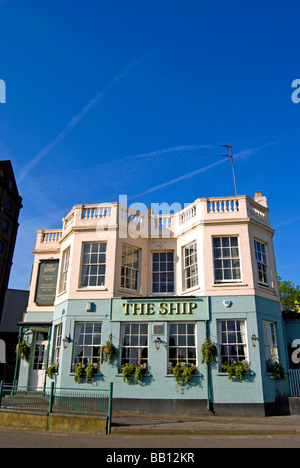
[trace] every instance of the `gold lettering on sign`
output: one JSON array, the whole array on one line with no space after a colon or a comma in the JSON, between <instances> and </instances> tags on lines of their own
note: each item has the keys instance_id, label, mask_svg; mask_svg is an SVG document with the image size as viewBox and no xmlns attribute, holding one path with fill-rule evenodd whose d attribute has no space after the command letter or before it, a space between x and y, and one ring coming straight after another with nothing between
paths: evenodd
<instances>
[{"instance_id":1,"label":"gold lettering on sign","mask_svg":"<svg viewBox=\"0 0 300 468\"><path fill-rule=\"evenodd\" d=\"M155 309L155 304L149 302L145 303L141 302L127 303L127 302L122 304L125 310L124 315L128 316L131 315L137 316L138 315L155 315L156 312L160 315L193 315L193 310L197 308L197 304L193 302L163 302L158 304L157 309Z\"/></svg>"},{"instance_id":2,"label":"gold lettering on sign","mask_svg":"<svg viewBox=\"0 0 300 468\"><path fill-rule=\"evenodd\" d=\"M125 315L129 315L129 310L128 310L130 305L132 304L126 303L121 304L123 305L124 308L125 306Z\"/></svg>"},{"instance_id":3,"label":"gold lettering on sign","mask_svg":"<svg viewBox=\"0 0 300 468\"><path fill-rule=\"evenodd\" d=\"M167 304L165 303L161 303L159 306L159 313L160 315L164 315L167 314Z\"/></svg>"},{"instance_id":4,"label":"gold lettering on sign","mask_svg":"<svg viewBox=\"0 0 300 468\"><path fill-rule=\"evenodd\" d=\"M147 306L146 309L146 315L154 315L155 311L154 313L154 305L151 303L147 303L146 306Z\"/></svg>"},{"instance_id":5,"label":"gold lettering on sign","mask_svg":"<svg viewBox=\"0 0 300 468\"><path fill-rule=\"evenodd\" d=\"M197 304L193 303L189 303L188 306L189 304L189 310L188 314L191 314L192 316L193 312L191 311L197 307Z\"/></svg>"}]
</instances>

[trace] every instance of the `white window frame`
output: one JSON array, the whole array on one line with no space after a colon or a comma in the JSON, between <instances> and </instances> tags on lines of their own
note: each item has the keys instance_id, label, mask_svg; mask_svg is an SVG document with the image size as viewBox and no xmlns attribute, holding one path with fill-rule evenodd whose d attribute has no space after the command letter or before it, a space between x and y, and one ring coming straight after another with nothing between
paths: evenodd
<instances>
[{"instance_id":1,"label":"white window frame","mask_svg":"<svg viewBox=\"0 0 300 468\"><path fill-rule=\"evenodd\" d=\"M76 371L75 370L76 365L80 362L85 366L86 366L92 363L97 365L100 369L101 348L102 338L102 330L103 332L102 322L83 322L75 322L75 328L74 341L72 363L72 371ZM77 354L77 350L81 350L81 357L76 356ZM95 354L96 349L98 350L98 355Z\"/></svg>"},{"instance_id":2,"label":"white window frame","mask_svg":"<svg viewBox=\"0 0 300 468\"><path fill-rule=\"evenodd\" d=\"M63 252L62 263L62 269L61 274L60 283L59 294L63 293L67 291L68 275L70 263L70 247Z\"/></svg>"},{"instance_id":3,"label":"white window frame","mask_svg":"<svg viewBox=\"0 0 300 468\"><path fill-rule=\"evenodd\" d=\"M198 249L197 242L193 241L183 247L182 253L183 261L183 287L184 291L187 291L199 287L199 281L198 258ZM194 253L187 254L188 249L191 249L191 247L194 247ZM197 259L191 264L190 262L193 256ZM189 280L192 284L188 285ZM191 274L191 270L195 270L192 272Z\"/></svg>"},{"instance_id":4,"label":"white window frame","mask_svg":"<svg viewBox=\"0 0 300 468\"><path fill-rule=\"evenodd\" d=\"M151 280L152 286L151 290L153 295L158 296L175 295L175 252L172 250L166 250L164 251L153 251L152 254L151 264L152 268L152 273ZM154 291L154 284L158 284L159 291ZM173 287L172 291L168 291L168 286L173 283ZM168 269L168 264L172 263L173 265L172 271ZM164 254L167 256L165 261L159 257ZM159 260L154 262L154 256L158 254ZM154 281L154 275L159 277L159 281ZM161 265L166 264L166 268L161 270ZM168 255L172 255L172 260L168 260ZM154 269L154 263L158 265L158 269ZM166 291L162 291L163 287L165 284ZM172 275L172 279L169 278L169 275Z\"/></svg>"},{"instance_id":5,"label":"white window frame","mask_svg":"<svg viewBox=\"0 0 300 468\"><path fill-rule=\"evenodd\" d=\"M149 359L149 326L148 322L131 322L127 323L122 323L121 326L120 361L120 369L127 363L131 365L137 365L144 364L148 365ZM143 326L147 327L145 332L142 333L141 327L145 327ZM142 343L146 338L146 344ZM124 357L124 351L126 355Z\"/></svg>"},{"instance_id":6,"label":"white window frame","mask_svg":"<svg viewBox=\"0 0 300 468\"><path fill-rule=\"evenodd\" d=\"M62 324L60 324L56 326L55 333L55 342L54 359L54 363L59 364L60 355L62 338Z\"/></svg>"},{"instance_id":7,"label":"white window frame","mask_svg":"<svg viewBox=\"0 0 300 468\"><path fill-rule=\"evenodd\" d=\"M212 239L213 259L214 277L215 284L226 283L242 283L242 267L241 256L240 241L239 236L235 235L223 236L213 236ZM217 239L221 239L221 247L216 247L213 242ZM229 239L229 246L224 246L222 245L223 239ZM216 270L220 270L222 273L222 279L216 277ZM240 278L233 278L234 274L232 273L239 270ZM224 256L224 250L229 248L230 252L230 256ZM225 272L230 270L231 274L231 278L225 278ZM221 253L221 257L216 257L215 254L217 249L220 249ZM238 249L238 256L232 255L232 249ZM237 239L237 246L231 244L231 239ZM221 268L216 268L216 262L221 262ZM239 262L239 266L234 266L232 262L237 261ZM230 266L225 268L225 262L229 262Z\"/></svg>"},{"instance_id":8,"label":"white window frame","mask_svg":"<svg viewBox=\"0 0 300 468\"><path fill-rule=\"evenodd\" d=\"M106 271L107 247L107 242L87 242L82 244L81 270L80 273L80 288L90 288L97 289L105 287ZM98 284L91 284L91 279L96 278L96 283L98 283L100 278L104 279ZM97 252L93 250L93 246L97 245L98 247ZM83 279L87 277L87 284L83 284ZM87 252L87 246L90 246L89 252Z\"/></svg>"},{"instance_id":9,"label":"white window frame","mask_svg":"<svg viewBox=\"0 0 300 468\"><path fill-rule=\"evenodd\" d=\"M273 363L278 363L279 361L277 341L276 328L276 323L274 322L263 320L264 343L266 363L270 361Z\"/></svg>"},{"instance_id":10,"label":"white window frame","mask_svg":"<svg viewBox=\"0 0 300 468\"><path fill-rule=\"evenodd\" d=\"M266 244L256 239L254 239L255 261L256 259L256 269L258 277L258 283L261 285L265 286L269 286L268 271L268 262ZM258 244L260 246L260 249L257 248ZM263 249L261 249L262 246ZM262 279L259 278L262 277Z\"/></svg>"},{"instance_id":11,"label":"white window frame","mask_svg":"<svg viewBox=\"0 0 300 468\"><path fill-rule=\"evenodd\" d=\"M141 249L128 245L124 244L122 246L121 269L121 288L124 289L133 291L138 292L140 291L140 271L141 253ZM136 261L134 261L135 254L137 257ZM130 261L130 256L131 258L131 264Z\"/></svg>"},{"instance_id":12,"label":"white window frame","mask_svg":"<svg viewBox=\"0 0 300 468\"><path fill-rule=\"evenodd\" d=\"M248 352L247 331L247 324L245 319L237 319L234 318L230 319L223 319L217 320L218 344L219 370L221 370L223 363L227 361L234 360L239 361L244 361L248 362L249 356ZM240 352L239 347L243 348L243 352Z\"/></svg>"},{"instance_id":13,"label":"white window frame","mask_svg":"<svg viewBox=\"0 0 300 468\"><path fill-rule=\"evenodd\" d=\"M197 365L197 351L196 324L193 322L170 322L168 326L168 364L172 363L173 366L181 362ZM193 357L189 356L189 350L192 350L194 355ZM174 345L170 344L171 336L174 340ZM176 350L175 352L176 356L171 356L172 350ZM175 333L170 330L175 327ZM193 327L193 331L191 333L190 327Z\"/></svg>"}]
</instances>

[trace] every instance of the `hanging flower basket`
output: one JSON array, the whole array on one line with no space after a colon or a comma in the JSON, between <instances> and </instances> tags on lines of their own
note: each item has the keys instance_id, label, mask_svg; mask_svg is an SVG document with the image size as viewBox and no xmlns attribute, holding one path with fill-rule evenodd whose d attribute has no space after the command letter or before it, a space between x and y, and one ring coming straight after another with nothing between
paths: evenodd
<instances>
[{"instance_id":1,"label":"hanging flower basket","mask_svg":"<svg viewBox=\"0 0 300 468\"><path fill-rule=\"evenodd\" d=\"M26 360L24 361L29 362L31 349L27 342L24 340L22 340L19 345L19 358L22 360ZM16 348L16 354L18 350L18 345Z\"/></svg>"},{"instance_id":2,"label":"hanging flower basket","mask_svg":"<svg viewBox=\"0 0 300 468\"><path fill-rule=\"evenodd\" d=\"M57 363L53 363L46 371L47 376L52 380L53 380L55 376L58 372L58 365Z\"/></svg>"},{"instance_id":3,"label":"hanging flower basket","mask_svg":"<svg viewBox=\"0 0 300 468\"><path fill-rule=\"evenodd\" d=\"M116 349L114 345L111 341L106 341L105 346L104 344L101 348L101 364L104 362L112 363L113 361L116 357Z\"/></svg>"},{"instance_id":4,"label":"hanging flower basket","mask_svg":"<svg viewBox=\"0 0 300 468\"><path fill-rule=\"evenodd\" d=\"M267 363L267 372L272 374L273 379L276 380L284 380L285 378L285 372L283 366L278 362L273 362L272 360L268 360Z\"/></svg>"},{"instance_id":5,"label":"hanging flower basket","mask_svg":"<svg viewBox=\"0 0 300 468\"><path fill-rule=\"evenodd\" d=\"M202 348L202 363L206 363L207 364L213 362L215 362L217 358L217 348L215 344L211 342L211 339L207 338L205 342L203 343Z\"/></svg>"}]
</instances>

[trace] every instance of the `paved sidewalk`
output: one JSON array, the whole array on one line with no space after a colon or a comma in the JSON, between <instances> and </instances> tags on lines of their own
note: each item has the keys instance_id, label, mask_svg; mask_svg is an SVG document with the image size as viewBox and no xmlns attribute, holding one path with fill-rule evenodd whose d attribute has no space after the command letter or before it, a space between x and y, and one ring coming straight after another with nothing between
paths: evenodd
<instances>
[{"instance_id":1,"label":"paved sidewalk","mask_svg":"<svg viewBox=\"0 0 300 468\"><path fill-rule=\"evenodd\" d=\"M254 417L228 417L211 415L197 416L192 416L161 414L137 414L121 412L119 413L114 412L112 419L112 434L143 435L178 435L182 434L193 435L239 435L246 434L250 435L267 434L289 434L300 435L300 415L294 416Z\"/></svg>"}]
</instances>

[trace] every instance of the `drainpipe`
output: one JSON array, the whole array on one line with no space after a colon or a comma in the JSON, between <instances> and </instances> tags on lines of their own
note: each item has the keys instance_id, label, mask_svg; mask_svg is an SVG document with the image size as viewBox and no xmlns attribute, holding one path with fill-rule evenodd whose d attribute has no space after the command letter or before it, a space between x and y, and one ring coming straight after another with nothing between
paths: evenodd
<instances>
[{"instance_id":1,"label":"drainpipe","mask_svg":"<svg viewBox=\"0 0 300 468\"><path fill-rule=\"evenodd\" d=\"M210 368L209 367L209 363L206 363L206 371L207 389L207 410L209 411L211 410L210 397L210 381L209 376L210 378L210 371L209 373ZM207 339L209 338L209 334L208 319L206 322L206 337Z\"/></svg>"},{"instance_id":2,"label":"drainpipe","mask_svg":"<svg viewBox=\"0 0 300 468\"><path fill-rule=\"evenodd\" d=\"M47 367L49 364L50 347L51 343L52 333L52 327L51 325L48 329L48 345L47 350L46 365L44 381L43 390L44 395L45 393L46 386L47 372Z\"/></svg>"},{"instance_id":3,"label":"drainpipe","mask_svg":"<svg viewBox=\"0 0 300 468\"><path fill-rule=\"evenodd\" d=\"M13 383L13 387L15 387L17 379L17 374L19 359L19 354L20 344L23 332L23 327L21 326L19 330L18 344L17 346L16 355L16 359L14 375Z\"/></svg>"}]
</instances>

